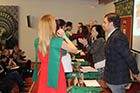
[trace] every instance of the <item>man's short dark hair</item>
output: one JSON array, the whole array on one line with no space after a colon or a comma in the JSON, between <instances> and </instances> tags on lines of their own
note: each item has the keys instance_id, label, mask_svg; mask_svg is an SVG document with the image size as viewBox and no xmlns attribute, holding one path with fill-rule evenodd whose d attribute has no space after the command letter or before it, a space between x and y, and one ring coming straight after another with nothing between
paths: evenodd
<instances>
[{"instance_id":1,"label":"man's short dark hair","mask_svg":"<svg viewBox=\"0 0 140 93\"><path fill-rule=\"evenodd\" d=\"M72 22L68 21L66 24L66 27L70 26L71 28L72 26Z\"/></svg>"},{"instance_id":2,"label":"man's short dark hair","mask_svg":"<svg viewBox=\"0 0 140 93\"><path fill-rule=\"evenodd\" d=\"M77 23L80 24L82 27L83 25L83 23L81 22Z\"/></svg>"},{"instance_id":3,"label":"man's short dark hair","mask_svg":"<svg viewBox=\"0 0 140 93\"><path fill-rule=\"evenodd\" d=\"M115 13L109 13L105 15L105 19L106 17L109 22L113 22L115 29L116 27L120 28L120 25L121 21L119 15L118 15Z\"/></svg>"}]
</instances>

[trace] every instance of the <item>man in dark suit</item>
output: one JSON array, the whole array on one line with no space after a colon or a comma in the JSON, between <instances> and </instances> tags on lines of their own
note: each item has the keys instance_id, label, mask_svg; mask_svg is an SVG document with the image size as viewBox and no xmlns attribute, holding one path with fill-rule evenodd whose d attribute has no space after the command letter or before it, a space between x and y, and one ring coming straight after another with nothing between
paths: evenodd
<instances>
[{"instance_id":1,"label":"man in dark suit","mask_svg":"<svg viewBox=\"0 0 140 93\"><path fill-rule=\"evenodd\" d=\"M129 43L128 39L124 33L120 30L120 18L117 14L113 13L108 13L110 14L105 15L104 19L104 23L103 26L105 30L105 31L109 33L108 35L108 39L106 43L105 50L106 63L105 66L104 79L107 83L109 88L111 89L113 93L125 93L125 89L124 87L126 84L130 82L130 75L129 71L130 69L133 73L134 77L137 77L138 72L139 73L136 60L132 57L129 47Z\"/></svg>"}]
</instances>

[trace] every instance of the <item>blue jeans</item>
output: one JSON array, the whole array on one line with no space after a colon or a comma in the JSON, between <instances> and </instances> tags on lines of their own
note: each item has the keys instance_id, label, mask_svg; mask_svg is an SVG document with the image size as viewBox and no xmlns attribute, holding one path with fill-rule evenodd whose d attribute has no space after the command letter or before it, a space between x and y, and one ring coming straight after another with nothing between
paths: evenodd
<instances>
[{"instance_id":1,"label":"blue jeans","mask_svg":"<svg viewBox=\"0 0 140 93\"><path fill-rule=\"evenodd\" d=\"M123 88L127 85L126 84L122 84L118 85L108 84L107 82L108 87L111 89L112 93L125 93L125 88Z\"/></svg>"}]
</instances>

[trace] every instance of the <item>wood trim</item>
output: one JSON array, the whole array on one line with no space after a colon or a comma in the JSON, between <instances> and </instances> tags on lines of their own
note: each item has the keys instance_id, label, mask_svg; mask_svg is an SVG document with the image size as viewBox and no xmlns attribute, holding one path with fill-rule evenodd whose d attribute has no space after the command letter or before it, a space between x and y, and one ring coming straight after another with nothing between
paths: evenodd
<instances>
[{"instance_id":1,"label":"wood trim","mask_svg":"<svg viewBox=\"0 0 140 93\"><path fill-rule=\"evenodd\" d=\"M99 2L99 4L106 4L112 1L113 0L98 0Z\"/></svg>"}]
</instances>

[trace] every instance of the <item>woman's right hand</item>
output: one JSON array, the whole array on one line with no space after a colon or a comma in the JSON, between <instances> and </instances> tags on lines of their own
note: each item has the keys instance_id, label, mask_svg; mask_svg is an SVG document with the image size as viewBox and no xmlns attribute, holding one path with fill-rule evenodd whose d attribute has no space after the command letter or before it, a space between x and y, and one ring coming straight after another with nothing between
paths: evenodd
<instances>
[{"instance_id":1,"label":"woman's right hand","mask_svg":"<svg viewBox=\"0 0 140 93\"><path fill-rule=\"evenodd\" d=\"M57 32L57 36L64 38L66 37L65 33L63 29L58 29Z\"/></svg>"}]
</instances>

